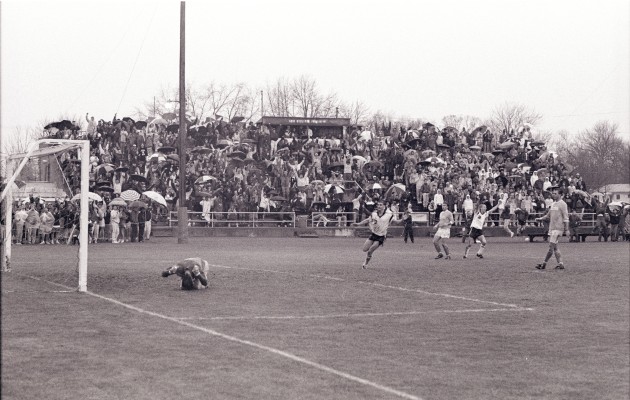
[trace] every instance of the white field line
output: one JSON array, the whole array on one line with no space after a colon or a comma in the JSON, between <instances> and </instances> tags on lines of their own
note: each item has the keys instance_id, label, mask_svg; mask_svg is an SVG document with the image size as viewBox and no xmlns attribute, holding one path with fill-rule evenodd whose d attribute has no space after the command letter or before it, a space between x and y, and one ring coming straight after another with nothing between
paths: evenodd
<instances>
[{"instance_id":1,"label":"white field line","mask_svg":"<svg viewBox=\"0 0 630 400\"><path fill-rule=\"evenodd\" d=\"M385 386L327 366L293 354L288 352L247 340L242 339L184 321L180 319L171 317L158 313L146 310L142 308L130 305L111 298L88 291L85 294L98 298L139 313L155 317L204 332L210 335L218 337L229 341L256 348L291 360L348 380L406 399L413 400L423 400L420 397ZM57 283L26 275L22 275L36 280L45 282L68 289L68 291L73 291L70 287Z\"/></svg>"},{"instance_id":2,"label":"white field line","mask_svg":"<svg viewBox=\"0 0 630 400\"><path fill-rule=\"evenodd\" d=\"M363 281L358 280L358 283L376 287L409 292L414 292L422 294L452 298L462 300L488 304L503 307L507 307L515 309L524 308L514 304L508 304L472 298L443 293L430 292L422 290L381 284ZM265 272L289 275L295 274L292 272L263 269L254 269L242 267L222 266L224 265L209 264L209 266L218 268L242 270L254 272ZM351 282L344 279L325 275L307 274L307 276L344 282Z\"/></svg>"},{"instance_id":3,"label":"white field line","mask_svg":"<svg viewBox=\"0 0 630 400\"><path fill-rule=\"evenodd\" d=\"M505 308L483 309L470 309L448 310L419 311L397 312L369 313L350 313L322 315L284 316L230 316L208 317L186 317L176 318L179 320L260 320L264 319L271 320L288 320L311 319L346 318L374 317L403 316L411 315L453 313L453 314L464 313L500 312L510 312L533 311L533 308L520 308Z\"/></svg>"}]
</instances>

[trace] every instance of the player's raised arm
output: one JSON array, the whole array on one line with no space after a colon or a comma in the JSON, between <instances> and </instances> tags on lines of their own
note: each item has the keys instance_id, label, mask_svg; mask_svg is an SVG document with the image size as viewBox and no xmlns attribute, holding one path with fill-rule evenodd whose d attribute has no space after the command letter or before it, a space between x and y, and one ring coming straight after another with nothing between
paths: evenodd
<instances>
[{"instance_id":1,"label":"player's raised arm","mask_svg":"<svg viewBox=\"0 0 630 400\"><path fill-rule=\"evenodd\" d=\"M367 225L369 223L370 219L369 217L359 222L352 223L351 226L360 226Z\"/></svg>"}]
</instances>

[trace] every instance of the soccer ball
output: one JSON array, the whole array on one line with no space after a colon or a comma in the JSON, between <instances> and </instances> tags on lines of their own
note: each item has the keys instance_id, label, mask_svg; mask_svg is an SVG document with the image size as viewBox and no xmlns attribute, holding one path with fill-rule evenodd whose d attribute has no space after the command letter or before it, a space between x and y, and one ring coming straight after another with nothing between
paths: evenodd
<instances>
[{"instance_id":1,"label":"soccer ball","mask_svg":"<svg viewBox=\"0 0 630 400\"><path fill-rule=\"evenodd\" d=\"M528 237L524 239L525 242L529 242L530 241L529 237Z\"/></svg>"}]
</instances>

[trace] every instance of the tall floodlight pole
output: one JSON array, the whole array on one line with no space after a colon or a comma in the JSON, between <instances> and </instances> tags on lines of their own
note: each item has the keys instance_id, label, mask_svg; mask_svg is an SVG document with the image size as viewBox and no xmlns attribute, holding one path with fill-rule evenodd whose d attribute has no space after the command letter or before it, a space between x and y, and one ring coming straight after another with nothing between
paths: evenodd
<instances>
[{"instance_id":1,"label":"tall floodlight pole","mask_svg":"<svg viewBox=\"0 0 630 400\"><path fill-rule=\"evenodd\" d=\"M187 129L186 124L185 73L185 1L181 1L180 6L180 52L179 75L179 154L179 190L178 225L178 244L184 244L188 242L188 216L186 194L186 135Z\"/></svg>"}]
</instances>

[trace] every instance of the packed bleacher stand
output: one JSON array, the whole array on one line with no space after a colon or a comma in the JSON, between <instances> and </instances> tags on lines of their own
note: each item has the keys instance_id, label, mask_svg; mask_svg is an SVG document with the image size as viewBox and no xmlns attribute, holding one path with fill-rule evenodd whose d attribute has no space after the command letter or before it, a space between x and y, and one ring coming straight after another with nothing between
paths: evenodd
<instances>
[{"instance_id":1,"label":"packed bleacher stand","mask_svg":"<svg viewBox=\"0 0 630 400\"><path fill-rule=\"evenodd\" d=\"M187 135L186 205L201 221L223 216L228 219L240 213L283 211L312 216L313 226L325 225L332 219L344 224L367 217L377 197L385 197L395 211L401 212L409 207L415 212L429 212L430 222L446 207L455 214L457 225L465 225L474 204L484 202L489 209L501 200L500 212L490 223L498 225L505 220L505 230L518 232L533 220L529 215L544 212L552 202L548 189L555 185L566 189L565 199L570 209L578 213L593 212L609 218L614 211L590 196L581 177L542 142L535 140L529 128L497 134L483 125L470 132L449 127L440 130L428 122L419 129L368 130L350 127L346 134L313 137L308 127L278 127L214 120L205 124L190 124ZM168 210L147 200L153 221L167 218L178 206L179 181L178 126L160 118L147 122L127 118L95 121L87 116L88 127L82 133L75 124L49 125L46 133L51 137L90 140L90 190L103 197L102 219L110 220L110 201L130 189L141 193L148 190L161 194L167 202ZM80 172L77 156L69 152L59 159L69 186L74 190L79 186ZM59 216L55 221L63 225L76 218L64 215L75 206L68 201L51 205ZM619 214L625 219L628 210L622 207ZM122 214L130 211L120 206ZM122 215L129 220L137 217Z\"/></svg>"}]
</instances>

